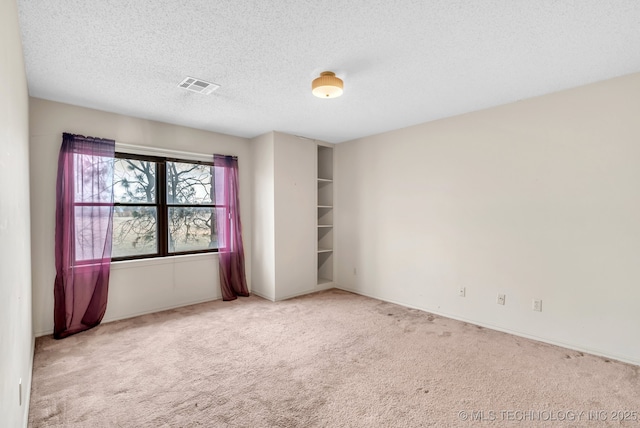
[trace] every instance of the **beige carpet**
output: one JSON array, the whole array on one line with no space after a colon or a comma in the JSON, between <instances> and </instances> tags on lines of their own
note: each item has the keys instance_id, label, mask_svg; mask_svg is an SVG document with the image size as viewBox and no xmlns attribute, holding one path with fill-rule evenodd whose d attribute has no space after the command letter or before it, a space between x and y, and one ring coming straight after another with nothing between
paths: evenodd
<instances>
[{"instance_id":1,"label":"beige carpet","mask_svg":"<svg viewBox=\"0 0 640 428\"><path fill-rule=\"evenodd\" d=\"M30 427L318 427L529 426L640 426L640 368L494 331L336 290L273 303L254 296L231 302L211 302L107 324L58 342L49 337L37 339L30 409Z\"/></svg>"}]
</instances>

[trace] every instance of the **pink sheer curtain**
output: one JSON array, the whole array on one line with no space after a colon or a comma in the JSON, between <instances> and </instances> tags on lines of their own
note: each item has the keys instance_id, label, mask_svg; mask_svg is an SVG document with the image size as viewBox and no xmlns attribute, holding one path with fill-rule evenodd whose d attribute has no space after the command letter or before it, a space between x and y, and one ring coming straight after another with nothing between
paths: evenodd
<instances>
[{"instance_id":1,"label":"pink sheer curtain","mask_svg":"<svg viewBox=\"0 0 640 428\"><path fill-rule=\"evenodd\" d=\"M245 274L245 266L238 193L238 163L237 158L230 156L216 155L214 157L214 186L216 210L216 219L219 255L219 266L220 282L223 300L233 300L240 296L249 296Z\"/></svg>"},{"instance_id":2,"label":"pink sheer curtain","mask_svg":"<svg viewBox=\"0 0 640 428\"><path fill-rule=\"evenodd\" d=\"M106 311L111 252L113 201L113 173L115 141L107 140L64 133L58 162L55 249L56 277L54 287L54 338L59 339L92 328L100 323Z\"/></svg>"}]
</instances>

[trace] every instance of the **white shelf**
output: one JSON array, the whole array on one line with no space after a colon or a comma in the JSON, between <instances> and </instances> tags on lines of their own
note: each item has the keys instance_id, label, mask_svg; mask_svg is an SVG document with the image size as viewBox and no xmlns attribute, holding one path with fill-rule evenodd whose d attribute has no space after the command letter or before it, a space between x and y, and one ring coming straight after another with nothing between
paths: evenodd
<instances>
[{"instance_id":1,"label":"white shelf","mask_svg":"<svg viewBox=\"0 0 640 428\"><path fill-rule=\"evenodd\" d=\"M317 200L317 205L329 206L333 205L333 181L318 181Z\"/></svg>"},{"instance_id":2,"label":"white shelf","mask_svg":"<svg viewBox=\"0 0 640 428\"><path fill-rule=\"evenodd\" d=\"M317 208L330 209L334 207L331 205L318 205Z\"/></svg>"},{"instance_id":3,"label":"white shelf","mask_svg":"<svg viewBox=\"0 0 640 428\"><path fill-rule=\"evenodd\" d=\"M319 228L331 228L334 226L332 225L318 225Z\"/></svg>"},{"instance_id":4,"label":"white shelf","mask_svg":"<svg viewBox=\"0 0 640 428\"><path fill-rule=\"evenodd\" d=\"M331 182L334 180L330 179L320 178L318 176L318 182Z\"/></svg>"},{"instance_id":5,"label":"white shelf","mask_svg":"<svg viewBox=\"0 0 640 428\"><path fill-rule=\"evenodd\" d=\"M330 248L318 248L318 253L322 253L331 252L334 250Z\"/></svg>"}]
</instances>

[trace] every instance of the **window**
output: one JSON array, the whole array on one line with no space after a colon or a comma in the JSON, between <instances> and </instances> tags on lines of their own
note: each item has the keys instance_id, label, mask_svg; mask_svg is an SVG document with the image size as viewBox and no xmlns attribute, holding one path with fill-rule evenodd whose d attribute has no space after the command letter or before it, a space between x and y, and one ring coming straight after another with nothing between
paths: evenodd
<instances>
[{"instance_id":1,"label":"window","mask_svg":"<svg viewBox=\"0 0 640 428\"><path fill-rule=\"evenodd\" d=\"M116 153L114 168L114 203L112 260L122 260L217 251L217 239L213 190L213 163Z\"/></svg>"},{"instance_id":2,"label":"window","mask_svg":"<svg viewBox=\"0 0 640 428\"><path fill-rule=\"evenodd\" d=\"M68 246L73 261L78 265L86 265L91 264L104 257L105 245L109 235L109 220L111 212L111 191L113 168L113 147L110 152L100 145L88 148L88 143L82 142L68 153L68 165L73 176L73 183L64 184L66 179L61 180L62 185L73 195L72 199L73 225L69 225L74 240L73 245ZM64 202L58 200L59 204Z\"/></svg>"}]
</instances>

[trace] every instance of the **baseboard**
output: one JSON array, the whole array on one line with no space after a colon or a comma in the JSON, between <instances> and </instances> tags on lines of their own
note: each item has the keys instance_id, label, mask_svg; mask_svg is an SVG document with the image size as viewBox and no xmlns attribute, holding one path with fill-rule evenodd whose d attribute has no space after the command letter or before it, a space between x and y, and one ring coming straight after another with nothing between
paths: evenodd
<instances>
[{"instance_id":1,"label":"baseboard","mask_svg":"<svg viewBox=\"0 0 640 428\"><path fill-rule=\"evenodd\" d=\"M328 290L332 288L337 288L335 282L323 283L321 287L316 287L303 291L296 293L275 298L276 297L267 296L259 292L251 290L251 294L254 294L260 297L273 302L286 300L305 295Z\"/></svg>"},{"instance_id":2,"label":"baseboard","mask_svg":"<svg viewBox=\"0 0 640 428\"><path fill-rule=\"evenodd\" d=\"M585 353L633 365L640 366L640 361L631 357L613 354L596 349L585 348L578 345L552 340L534 335L493 325L491 324L480 322L444 312L407 304L389 299L385 299L346 287L342 287L336 284L334 288L371 298L377 300L395 304L401 306L426 312L478 326L524 338Z\"/></svg>"},{"instance_id":3,"label":"baseboard","mask_svg":"<svg viewBox=\"0 0 640 428\"><path fill-rule=\"evenodd\" d=\"M28 377L23 384L24 413L23 418L23 427L27 428L28 426L30 407L30 402L31 390L33 374L33 369L35 350L35 342L36 336L33 334L31 344L30 359L28 369Z\"/></svg>"},{"instance_id":4,"label":"baseboard","mask_svg":"<svg viewBox=\"0 0 640 428\"><path fill-rule=\"evenodd\" d=\"M334 288L338 288L338 285L334 282L326 282L328 283L323 283L319 286L314 287L314 291L321 291L328 290Z\"/></svg>"},{"instance_id":5,"label":"baseboard","mask_svg":"<svg viewBox=\"0 0 640 428\"><path fill-rule=\"evenodd\" d=\"M321 291L315 288L314 288L312 289L311 289L296 293L280 297L275 299L275 301L281 301L286 300L305 295L319 291Z\"/></svg>"},{"instance_id":6,"label":"baseboard","mask_svg":"<svg viewBox=\"0 0 640 428\"><path fill-rule=\"evenodd\" d=\"M112 318L103 319L102 323L107 323L127 319L149 314L165 311L182 307L194 305L218 300L222 298L217 296L213 298L200 299L196 300L182 303L153 309L147 311L143 311Z\"/></svg>"},{"instance_id":7,"label":"baseboard","mask_svg":"<svg viewBox=\"0 0 640 428\"><path fill-rule=\"evenodd\" d=\"M220 300L222 297L215 297L213 298L209 298L196 300L169 306L165 306L144 311L137 312L120 316L109 318L104 318L100 324L105 324L116 321L132 318L143 315L165 311L182 307L213 301ZM42 332L36 332L34 337L39 337L53 334L53 329Z\"/></svg>"},{"instance_id":8,"label":"baseboard","mask_svg":"<svg viewBox=\"0 0 640 428\"><path fill-rule=\"evenodd\" d=\"M262 293L251 290L250 293L257 296L269 301L273 302L275 301L274 298L273 298Z\"/></svg>"},{"instance_id":9,"label":"baseboard","mask_svg":"<svg viewBox=\"0 0 640 428\"><path fill-rule=\"evenodd\" d=\"M34 337L36 338L44 336L48 336L53 334L53 329L47 329L49 330L37 331L39 332L34 332Z\"/></svg>"}]
</instances>

